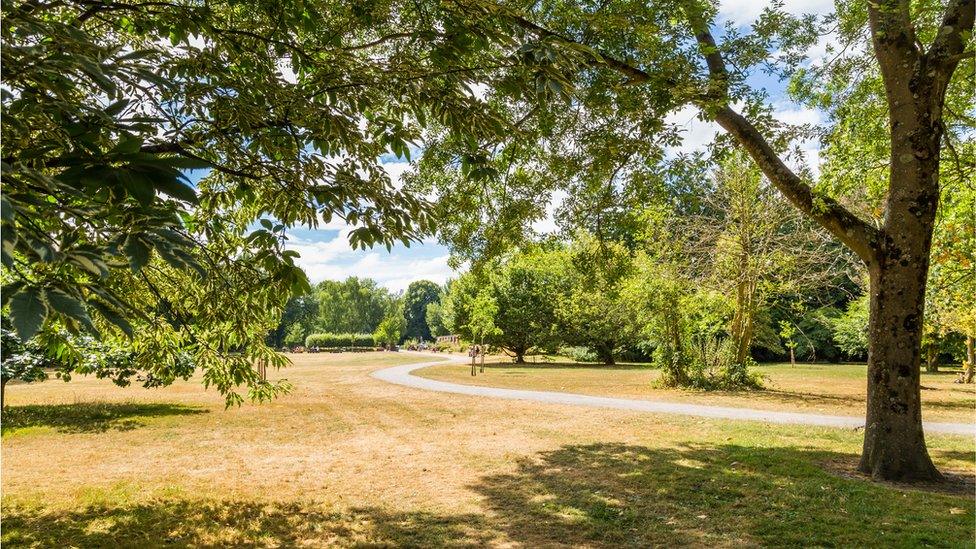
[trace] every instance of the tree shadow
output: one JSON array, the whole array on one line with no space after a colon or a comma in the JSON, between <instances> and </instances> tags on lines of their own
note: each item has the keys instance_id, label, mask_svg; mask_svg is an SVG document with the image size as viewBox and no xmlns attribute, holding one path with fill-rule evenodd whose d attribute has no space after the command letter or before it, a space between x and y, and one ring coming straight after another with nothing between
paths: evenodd
<instances>
[{"instance_id":1,"label":"tree shadow","mask_svg":"<svg viewBox=\"0 0 976 549\"><path fill-rule=\"evenodd\" d=\"M252 501L224 500L212 501L164 500L146 504L118 507L92 506L82 510L46 512L33 508L6 505L3 512L3 546L64 547L143 547L158 546L191 547L258 546L267 547L330 546L411 547L487 546L494 534L486 526L484 516L469 514L445 515L426 512L393 512L370 507L334 512L311 503L260 503Z\"/></svg>"},{"instance_id":2,"label":"tree shadow","mask_svg":"<svg viewBox=\"0 0 976 549\"><path fill-rule=\"evenodd\" d=\"M488 507L498 518L508 537L528 547L561 545L617 547L684 546L926 546L966 545L972 539L973 501L965 497L897 490L861 479L830 474L823 466L827 461L854 461L853 455L803 449L734 446L658 449L622 444L593 444L563 447L519 462L516 473L488 477L472 488L484 496ZM949 508L962 508L965 514L949 514Z\"/></svg>"},{"instance_id":3,"label":"tree shadow","mask_svg":"<svg viewBox=\"0 0 976 549\"><path fill-rule=\"evenodd\" d=\"M828 462L850 462L854 455L797 448L761 448L731 445L658 448L612 443L566 446L519 460L513 473L486 476L470 487L485 500L483 513L444 513L421 510L402 511L385 507L359 507L340 511L312 502L263 503L250 500L159 498L135 505L120 501L67 510L4 501L2 542L6 546L62 547L229 546L293 547L298 546L441 547L471 546L562 547L604 547L879 546L970 546L974 508L972 498L901 490L860 479L831 474L823 465Z\"/></svg>"},{"instance_id":4,"label":"tree shadow","mask_svg":"<svg viewBox=\"0 0 976 549\"><path fill-rule=\"evenodd\" d=\"M509 369L543 370L558 369L585 369L614 370L640 370L653 371L659 369L649 363L619 363L612 365L608 365L600 363L553 362L528 362L520 364L512 362L494 362L485 364L486 369L490 367Z\"/></svg>"},{"instance_id":5,"label":"tree shadow","mask_svg":"<svg viewBox=\"0 0 976 549\"><path fill-rule=\"evenodd\" d=\"M947 459L955 460L970 463L976 463L976 450L951 450L933 449L929 451L931 455Z\"/></svg>"},{"instance_id":6,"label":"tree shadow","mask_svg":"<svg viewBox=\"0 0 976 549\"><path fill-rule=\"evenodd\" d=\"M93 433L131 430L145 425L148 418L170 416L196 415L209 412L205 408L169 403L92 402L71 404L8 406L2 410L0 430L4 436L18 430L34 427L50 427L61 433Z\"/></svg>"},{"instance_id":7,"label":"tree shadow","mask_svg":"<svg viewBox=\"0 0 976 549\"><path fill-rule=\"evenodd\" d=\"M768 388L756 393L762 398L785 404L792 404L799 403L830 406L841 405L846 405L865 404L865 397L858 395L834 395L826 394L784 390Z\"/></svg>"},{"instance_id":8,"label":"tree shadow","mask_svg":"<svg viewBox=\"0 0 976 549\"><path fill-rule=\"evenodd\" d=\"M976 399L971 399L968 398L951 401L937 400L923 400L922 404L924 413L924 408L936 408L948 411L965 411L976 412Z\"/></svg>"}]
</instances>

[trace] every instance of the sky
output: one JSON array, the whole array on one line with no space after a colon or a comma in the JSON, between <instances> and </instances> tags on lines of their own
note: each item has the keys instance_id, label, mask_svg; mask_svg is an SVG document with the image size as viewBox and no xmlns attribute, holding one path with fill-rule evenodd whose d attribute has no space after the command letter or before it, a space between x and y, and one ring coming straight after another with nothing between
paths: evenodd
<instances>
[{"instance_id":1,"label":"sky","mask_svg":"<svg viewBox=\"0 0 976 549\"><path fill-rule=\"evenodd\" d=\"M457 275L448 265L449 249L432 239L406 247L398 244L389 252L383 247L354 251L348 244L348 229L340 219L332 223L320 226L316 229L298 228L290 230L288 247L302 254L296 261L304 269L313 283L328 279L341 279L351 276L371 278L393 291L402 291L414 280L428 279L440 284ZM789 102L784 95L784 84L764 75L757 75L752 84L766 89L772 99L778 119L790 123L821 123L821 114ZM668 120L682 128L684 141L681 150L689 151L705 147L719 130L715 124L698 121L694 107L687 107L672 114ZM726 0L721 3L719 22L731 21L738 26L748 26L761 12L766 3L758 0ZM833 10L833 0L785 0L784 10L794 14L811 13L822 14ZM408 168L409 164L392 156L383 159L383 165L395 183ZM550 218L537 223L534 227L537 231L554 231L556 227L551 215L561 199L556 195L549 208ZM816 143L804 144L807 163L816 168L818 159ZM823 49L824 45L819 43L810 54L814 59Z\"/></svg>"}]
</instances>

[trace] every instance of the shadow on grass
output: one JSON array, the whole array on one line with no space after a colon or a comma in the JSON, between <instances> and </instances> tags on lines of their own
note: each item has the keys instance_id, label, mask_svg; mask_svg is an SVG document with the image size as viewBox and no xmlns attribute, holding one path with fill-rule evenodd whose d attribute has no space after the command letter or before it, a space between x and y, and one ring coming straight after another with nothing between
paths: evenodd
<instances>
[{"instance_id":1,"label":"shadow on grass","mask_svg":"<svg viewBox=\"0 0 976 549\"><path fill-rule=\"evenodd\" d=\"M849 406L862 407L866 405L866 395L835 395L767 388L759 391L749 391L749 394L761 400L783 404L794 404L832 406ZM966 398L961 398L953 400L936 400L926 397L923 401L923 408L950 411L976 411L976 399ZM715 391L710 394L736 396L746 394L746 390L741 391Z\"/></svg>"},{"instance_id":2,"label":"shadow on grass","mask_svg":"<svg viewBox=\"0 0 976 549\"><path fill-rule=\"evenodd\" d=\"M7 506L4 510L3 546L81 547L220 546L261 546L332 545L437 547L462 541L472 545L485 545L488 541L483 518L476 515L459 515L445 516L424 512L390 512L375 508L359 508L341 512L324 510L313 504L293 503L278 504L228 500L212 501L168 500L126 507L89 507L84 512L46 513L33 509Z\"/></svg>"},{"instance_id":3,"label":"shadow on grass","mask_svg":"<svg viewBox=\"0 0 976 549\"><path fill-rule=\"evenodd\" d=\"M659 369L649 363L619 363L612 365L608 365L600 363L549 362L533 362L529 361L522 364L511 362L498 362L485 364L486 369L490 367L498 369L519 369L536 370L559 369L588 369L611 370L642 370L653 371Z\"/></svg>"},{"instance_id":4,"label":"shadow on grass","mask_svg":"<svg viewBox=\"0 0 976 549\"><path fill-rule=\"evenodd\" d=\"M369 507L336 512L308 502L259 503L253 501L161 499L141 504L98 505L66 511L5 504L3 511L3 542L5 546L326 546L392 546L423 547L504 545L526 547L638 547L659 546L734 547L747 546L971 546L974 501L968 497L904 491L826 472L824 462L854 460L853 455L789 448L762 448L734 446L657 449L625 444L568 445L520 460L512 473L486 476L469 488L484 497L485 513L449 513Z\"/></svg>"},{"instance_id":5,"label":"shadow on grass","mask_svg":"<svg viewBox=\"0 0 976 549\"><path fill-rule=\"evenodd\" d=\"M516 473L486 478L473 489L482 494L509 538L530 547L560 544L613 547L684 546L955 546L972 542L973 502L970 498L938 494L900 491L856 478L844 478L825 471L823 464L829 461L853 462L853 455L788 448L761 448L734 446L657 449L621 444L566 446L520 462ZM964 509L964 514L950 514L950 508Z\"/></svg>"},{"instance_id":6,"label":"shadow on grass","mask_svg":"<svg viewBox=\"0 0 976 549\"><path fill-rule=\"evenodd\" d=\"M165 403L122 403L94 402L73 404L9 406L3 409L1 414L2 434L6 435L18 430L34 427L50 427L62 433L95 433L113 430L118 431L130 430L143 426L147 418L169 416L195 415L209 412L205 409L186 405Z\"/></svg>"},{"instance_id":7,"label":"shadow on grass","mask_svg":"<svg viewBox=\"0 0 976 549\"><path fill-rule=\"evenodd\" d=\"M940 458L956 460L972 464L976 462L976 451L970 450L953 450L931 449L930 454L934 457L940 457Z\"/></svg>"}]
</instances>

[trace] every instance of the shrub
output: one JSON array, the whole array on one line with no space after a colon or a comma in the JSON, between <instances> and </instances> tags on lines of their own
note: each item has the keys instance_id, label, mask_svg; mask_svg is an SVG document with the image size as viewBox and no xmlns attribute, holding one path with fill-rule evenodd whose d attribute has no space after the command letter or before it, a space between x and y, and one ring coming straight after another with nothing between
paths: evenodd
<instances>
[{"instance_id":1,"label":"shrub","mask_svg":"<svg viewBox=\"0 0 976 549\"><path fill-rule=\"evenodd\" d=\"M348 333L342 334L326 333L310 334L305 341L305 348L317 347L322 348L340 348L363 347L373 347L373 336L370 334L356 334Z\"/></svg>"},{"instance_id":2,"label":"shrub","mask_svg":"<svg viewBox=\"0 0 976 549\"><path fill-rule=\"evenodd\" d=\"M559 354L567 357L576 362L584 363L585 362L598 362L599 358L596 352L587 347L577 346L570 346L568 347L563 347L558 350Z\"/></svg>"}]
</instances>

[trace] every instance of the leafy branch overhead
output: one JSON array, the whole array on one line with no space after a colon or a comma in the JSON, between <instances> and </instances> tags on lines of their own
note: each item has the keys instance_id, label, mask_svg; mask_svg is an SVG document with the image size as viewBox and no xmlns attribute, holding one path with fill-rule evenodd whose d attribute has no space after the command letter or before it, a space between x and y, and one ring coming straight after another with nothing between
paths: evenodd
<instances>
[{"instance_id":1,"label":"leafy branch overhead","mask_svg":"<svg viewBox=\"0 0 976 549\"><path fill-rule=\"evenodd\" d=\"M207 381L236 401L234 386L245 385L260 399L278 390L253 375L254 362L284 363L262 340L290 295L308 291L308 282L285 247L287 227L319 224L339 217L354 226L349 241L356 247L414 242L436 229L427 201L394 186L378 160L386 153L408 158L423 126L463 127L467 135L499 133L501 121L470 93L468 73L441 70L438 57L462 58L471 46L465 33L427 31L426 21L444 16L438 7L383 13L341 3L144 3L82 1L4 3L2 31L3 120L2 195L4 306L17 333L24 340L43 330L85 331L102 338L131 338L145 364L190 348Z\"/></svg>"}]
</instances>

